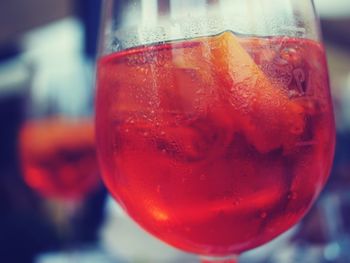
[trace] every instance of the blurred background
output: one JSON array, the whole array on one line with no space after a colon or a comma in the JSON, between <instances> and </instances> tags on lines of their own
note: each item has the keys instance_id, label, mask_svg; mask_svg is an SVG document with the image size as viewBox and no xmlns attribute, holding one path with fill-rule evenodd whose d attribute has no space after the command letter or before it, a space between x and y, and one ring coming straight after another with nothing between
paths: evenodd
<instances>
[{"instance_id":1,"label":"blurred background","mask_svg":"<svg viewBox=\"0 0 350 263\"><path fill-rule=\"evenodd\" d=\"M0 2L0 222L0 262L36 262L40 263L77 262L150 262L154 263L181 262L196 262L195 258L168 247L146 234L127 218L119 207L107 194L99 179L99 174L94 151L93 131L94 67L96 54L101 0L12 0ZM305 262L313 263L332 262L343 263L350 262L350 62L350 0L314 0L321 19L321 24L328 57L337 126L337 144L335 160L331 178L325 190L312 210L302 223L268 245L248 253L242 257L242 262L252 263L265 262ZM54 185L49 178L54 176L56 181Z\"/></svg>"}]
</instances>

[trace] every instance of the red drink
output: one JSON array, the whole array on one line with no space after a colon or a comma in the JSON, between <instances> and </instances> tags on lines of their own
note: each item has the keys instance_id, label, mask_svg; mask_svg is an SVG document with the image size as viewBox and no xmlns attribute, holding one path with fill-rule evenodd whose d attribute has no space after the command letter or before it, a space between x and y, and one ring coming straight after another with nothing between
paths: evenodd
<instances>
[{"instance_id":1,"label":"red drink","mask_svg":"<svg viewBox=\"0 0 350 263\"><path fill-rule=\"evenodd\" d=\"M27 184L41 194L47 197L53 197L63 199L79 199L83 197L98 186L99 182L98 169L95 150L94 135L94 131L92 122L88 120L71 121L66 119L54 118L28 122L22 127L20 135L20 147L21 161L24 178Z\"/></svg>"},{"instance_id":2,"label":"red drink","mask_svg":"<svg viewBox=\"0 0 350 263\"><path fill-rule=\"evenodd\" d=\"M147 230L168 243L184 250L204 255L224 255L241 252L265 243L291 227L305 214L325 183L330 171L334 146L334 126L324 51L320 44L311 40L282 37L263 38L249 37L236 38L230 31L217 36L141 47L123 51L103 57L98 65L97 142L104 179L109 190L135 220Z\"/></svg>"}]
</instances>

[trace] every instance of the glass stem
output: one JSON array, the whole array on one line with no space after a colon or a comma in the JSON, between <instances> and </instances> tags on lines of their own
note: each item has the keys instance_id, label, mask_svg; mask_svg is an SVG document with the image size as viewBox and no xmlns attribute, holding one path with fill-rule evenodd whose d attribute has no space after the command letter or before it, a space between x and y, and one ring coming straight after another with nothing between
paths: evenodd
<instances>
[{"instance_id":1,"label":"glass stem","mask_svg":"<svg viewBox=\"0 0 350 263\"><path fill-rule=\"evenodd\" d=\"M211 257L201 257L201 263L238 263L238 257L236 256L232 256L228 257L221 258Z\"/></svg>"}]
</instances>

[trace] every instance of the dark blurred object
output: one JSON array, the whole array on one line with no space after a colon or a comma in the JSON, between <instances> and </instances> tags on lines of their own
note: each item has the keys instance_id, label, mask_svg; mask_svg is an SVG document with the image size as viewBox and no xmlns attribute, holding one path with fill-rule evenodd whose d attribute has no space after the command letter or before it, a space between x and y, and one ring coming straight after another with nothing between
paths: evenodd
<instances>
[{"instance_id":1,"label":"dark blurred object","mask_svg":"<svg viewBox=\"0 0 350 263\"><path fill-rule=\"evenodd\" d=\"M98 190L90 195L86 201L82 209L81 217L77 218L75 223L77 236L80 238L80 242L88 243L92 243L97 242L99 238L97 229L98 230L102 224L104 220L103 213L104 215L104 209L106 200L107 192L104 187L101 186Z\"/></svg>"},{"instance_id":2,"label":"dark blurred object","mask_svg":"<svg viewBox=\"0 0 350 263\"><path fill-rule=\"evenodd\" d=\"M17 57L16 56L20 53L20 48L14 43L7 43L7 44L2 46L0 50L0 63L7 63L5 62Z\"/></svg>"},{"instance_id":3,"label":"dark blurred object","mask_svg":"<svg viewBox=\"0 0 350 263\"><path fill-rule=\"evenodd\" d=\"M18 131L24 116L23 111L23 107L25 92L30 86L31 72L30 67L21 61L18 57L20 50L17 45L11 44L0 50L0 121L1 125L0 132L0 231L0 262L32 262L35 255L41 251L53 248L57 245L57 240L55 237L55 233L48 223L42 218L37 198L29 190L24 184L20 176L20 174L16 150L17 146L16 142Z\"/></svg>"},{"instance_id":4,"label":"dark blurred object","mask_svg":"<svg viewBox=\"0 0 350 263\"><path fill-rule=\"evenodd\" d=\"M301 224L296 234L293 238L294 242L305 244L319 245L321 246L328 243L330 238L330 234L327 228L327 220L324 216L325 212L324 213L324 208L321 203L322 202L317 202L312 208L307 217L305 217Z\"/></svg>"},{"instance_id":5,"label":"dark blurred object","mask_svg":"<svg viewBox=\"0 0 350 263\"><path fill-rule=\"evenodd\" d=\"M13 44L9 44L0 49L0 77L1 81L0 86L0 119L2 128L0 130L0 143L1 147L0 156L0 170L2 171L12 165L15 159L15 146L16 132L22 117L22 98L14 90L24 90L27 83L22 83L24 82L13 79L4 80L6 74L7 77L9 73L17 71L17 66L13 64L13 60L19 53L19 48ZM23 67L21 71L23 72Z\"/></svg>"},{"instance_id":6,"label":"dark blurred object","mask_svg":"<svg viewBox=\"0 0 350 263\"><path fill-rule=\"evenodd\" d=\"M38 215L34 215L34 213L4 213L2 210L2 215L0 218L1 227L0 228L1 235L0 236L0 262L27 263L33 262L38 253L56 248L59 243L56 234L48 222Z\"/></svg>"},{"instance_id":7,"label":"dark blurred object","mask_svg":"<svg viewBox=\"0 0 350 263\"><path fill-rule=\"evenodd\" d=\"M350 135L350 131L339 133L337 135L337 143L334 161L332 173L329 181L327 187L332 191L350 191ZM350 209L348 212L348 216L350 219Z\"/></svg>"},{"instance_id":8,"label":"dark blurred object","mask_svg":"<svg viewBox=\"0 0 350 263\"><path fill-rule=\"evenodd\" d=\"M31 29L45 24L72 14L75 12L74 5L75 0L24 0L12 0L8 1L0 1L0 46L5 43L16 40L25 32Z\"/></svg>"},{"instance_id":9,"label":"dark blurred object","mask_svg":"<svg viewBox=\"0 0 350 263\"><path fill-rule=\"evenodd\" d=\"M85 52L87 56L94 59L96 55L97 51L97 43L100 20L100 17L102 1L100 0L79 0L79 12L81 16L82 21L84 25L85 41Z\"/></svg>"},{"instance_id":10,"label":"dark blurred object","mask_svg":"<svg viewBox=\"0 0 350 263\"><path fill-rule=\"evenodd\" d=\"M337 44L337 45L342 46L348 49L350 48L350 18L346 18L332 19L326 18L321 20L321 24L322 30L324 37L327 41L330 41Z\"/></svg>"}]
</instances>

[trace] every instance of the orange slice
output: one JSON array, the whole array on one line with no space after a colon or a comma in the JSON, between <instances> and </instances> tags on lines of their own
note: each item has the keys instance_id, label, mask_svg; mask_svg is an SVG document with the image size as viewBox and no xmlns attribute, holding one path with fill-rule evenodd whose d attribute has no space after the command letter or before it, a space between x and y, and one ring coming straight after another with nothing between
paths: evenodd
<instances>
[{"instance_id":1,"label":"orange slice","mask_svg":"<svg viewBox=\"0 0 350 263\"><path fill-rule=\"evenodd\" d=\"M178 67L196 69L207 83L210 89L216 88L215 92L220 98L220 102L210 105L215 108L220 108L225 105L226 114L231 120L231 126L243 132L248 141L260 152L265 153L283 146L285 151L293 146L298 137L303 132L305 123L304 118L304 108L296 102L289 99L285 89L272 83L247 52L236 37L230 32L225 32L215 37L197 39L200 43L200 48L195 50L189 50L180 57L174 60ZM222 110L218 119L228 119L222 117Z\"/></svg>"}]
</instances>

